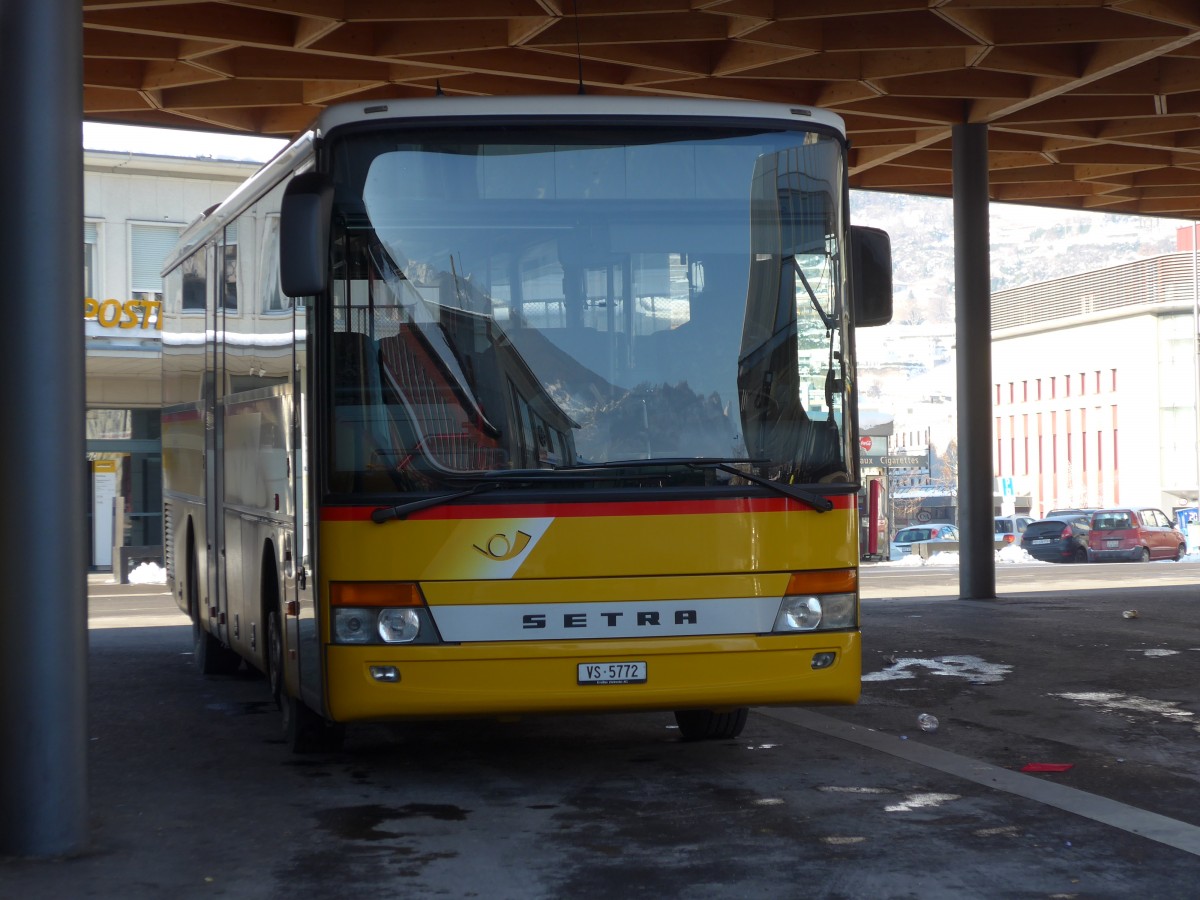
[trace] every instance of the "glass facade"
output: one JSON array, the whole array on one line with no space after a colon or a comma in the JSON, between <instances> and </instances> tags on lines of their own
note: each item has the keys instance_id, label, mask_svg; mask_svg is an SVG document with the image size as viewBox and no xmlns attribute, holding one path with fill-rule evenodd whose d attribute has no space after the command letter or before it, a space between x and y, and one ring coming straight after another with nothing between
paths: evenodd
<instances>
[{"instance_id":1,"label":"glass facade","mask_svg":"<svg viewBox=\"0 0 1200 900\"><path fill-rule=\"evenodd\" d=\"M103 569L118 566L120 554L113 551L120 547L156 547L161 544L162 526L160 415L158 409L90 409L86 415L87 454L90 493L88 530L92 568Z\"/></svg>"}]
</instances>

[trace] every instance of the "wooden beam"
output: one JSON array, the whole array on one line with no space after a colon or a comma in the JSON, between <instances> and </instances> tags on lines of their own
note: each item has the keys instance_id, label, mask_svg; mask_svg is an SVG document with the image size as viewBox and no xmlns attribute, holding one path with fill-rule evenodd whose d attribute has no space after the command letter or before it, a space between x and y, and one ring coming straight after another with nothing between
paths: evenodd
<instances>
[{"instance_id":1,"label":"wooden beam","mask_svg":"<svg viewBox=\"0 0 1200 900\"><path fill-rule=\"evenodd\" d=\"M298 103L303 103L303 86L298 82L236 79L202 85L166 89L160 92L159 105L181 112L206 108L230 108Z\"/></svg>"},{"instance_id":2,"label":"wooden beam","mask_svg":"<svg viewBox=\"0 0 1200 900\"><path fill-rule=\"evenodd\" d=\"M264 46L291 46L294 39L294 19L288 16L222 4L220 15L197 15L194 5L180 6L167 3L140 7L135 10L101 10L85 12L85 24L88 28L111 30L134 34L146 34L183 39L196 39L215 42L233 41L237 43Z\"/></svg>"}]
</instances>

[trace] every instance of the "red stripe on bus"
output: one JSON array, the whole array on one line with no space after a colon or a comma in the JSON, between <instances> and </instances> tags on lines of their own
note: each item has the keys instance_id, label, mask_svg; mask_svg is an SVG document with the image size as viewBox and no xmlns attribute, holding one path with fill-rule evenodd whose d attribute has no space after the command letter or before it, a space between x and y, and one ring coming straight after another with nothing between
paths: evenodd
<instances>
[{"instance_id":1,"label":"red stripe on bus","mask_svg":"<svg viewBox=\"0 0 1200 900\"><path fill-rule=\"evenodd\" d=\"M492 504L479 503L468 506L449 505L418 511L407 518L434 520L520 518L735 514L777 512L793 509L809 510L802 502L780 498L744 498L724 500L644 501L584 503L577 502L516 504L512 503ZM327 521L367 521L378 505L365 506L326 506L321 508L321 519ZM853 495L834 495L826 498L838 509L853 509L857 498Z\"/></svg>"},{"instance_id":2,"label":"red stripe on bus","mask_svg":"<svg viewBox=\"0 0 1200 900\"><path fill-rule=\"evenodd\" d=\"M201 413L196 409L162 414L161 419L164 422L173 422L196 421L201 420Z\"/></svg>"}]
</instances>

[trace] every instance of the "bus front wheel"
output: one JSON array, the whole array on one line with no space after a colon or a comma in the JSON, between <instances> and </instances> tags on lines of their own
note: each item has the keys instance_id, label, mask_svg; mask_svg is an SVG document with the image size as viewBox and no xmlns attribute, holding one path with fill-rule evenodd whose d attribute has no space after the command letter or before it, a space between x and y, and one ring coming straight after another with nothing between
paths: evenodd
<instances>
[{"instance_id":1,"label":"bus front wheel","mask_svg":"<svg viewBox=\"0 0 1200 900\"><path fill-rule=\"evenodd\" d=\"M280 611L277 604L268 611L267 658L268 680L272 697L282 714L282 728L286 744L293 753L311 753L335 751L341 748L344 738L344 726L331 723L312 710L299 699L289 695L285 680L282 626Z\"/></svg>"},{"instance_id":2,"label":"bus front wheel","mask_svg":"<svg viewBox=\"0 0 1200 900\"><path fill-rule=\"evenodd\" d=\"M742 707L723 712L705 709L677 710L674 714L682 739L686 741L729 739L738 737L745 726L748 714L748 708Z\"/></svg>"},{"instance_id":3,"label":"bus front wheel","mask_svg":"<svg viewBox=\"0 0 1200 900\"><path fill-rule=\"evenodd\" d=\"M334 752L342 748L345 732L344 726L330 722L315 712L297 698L288 695L285 690L281 704L285 742L291 751L299 754L329 752Z\"/></svg>"}]
</instances>

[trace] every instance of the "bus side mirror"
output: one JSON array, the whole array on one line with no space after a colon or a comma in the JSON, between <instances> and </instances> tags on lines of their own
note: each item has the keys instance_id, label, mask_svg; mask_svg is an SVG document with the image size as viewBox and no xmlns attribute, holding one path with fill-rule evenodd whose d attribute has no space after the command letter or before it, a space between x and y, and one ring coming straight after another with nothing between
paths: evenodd
<instances>
[{"instance_id":1,"label":"bus side mirror","mask_svg":"<svg viewBox=\"0 0 1200 900\"><path fill-rule=\"evenodd\" d=\"M314 172L305 172L293 177L286 187L281 206L279 247L280 259L280 283L283 294L294 298L323 294L328 286L328 269L330 222L334 189L326 177Z\"/></svg>"},{"instance_id":2,"label":"bus side mirror","mask_svg":"<svg viewBox=\"0 0 1200 900\"><path fill-rule=\"evenodd\" d=\"M851 226L851 250L853 262L853 307L855 324L861 327L887 324L892 319L893 296L890 239L887 233L880 229L863 226Z\"/></svg>"}]
</instances>

